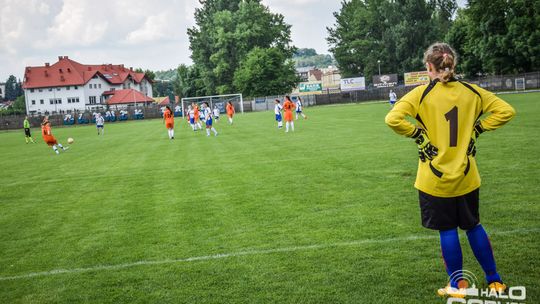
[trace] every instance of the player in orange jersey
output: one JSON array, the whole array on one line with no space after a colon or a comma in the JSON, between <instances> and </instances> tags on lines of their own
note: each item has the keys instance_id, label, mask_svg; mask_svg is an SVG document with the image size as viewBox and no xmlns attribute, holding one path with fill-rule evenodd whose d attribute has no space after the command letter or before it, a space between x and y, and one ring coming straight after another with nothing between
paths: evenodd
<instances>
[{"instance_id":1,"label":"player in orange jersey","mask_svg":"<svg viewBox=\"0 0 540 304\"><path fill-rule=\"evenodd\" d=\"M174 139L174 114L170 107L167 105L165 110L163 114L163 121L168 131L169 140L170 139Z\"/></svg>"},{"instance_id":2,"label":"player in orange jersey","mask_svg":"<svg viewBox=\"0 0 540 304\"><path fill-rule=\"evenodd\" d=\"M233 105L231 101L228 101L226 108L226 110L229 122L232 126L233 122L233 117L235 113L235 110Z\"/></svg>"},{"instance_id":3,"label":"player in orange jersey","mask_svg":"<svg viewBox=\"0 0 540 304\"><path fill-rule=\"evenodd\" d=\"M292 102L289 96L285 96L285 101L283 105L284 113L284 118L286 122L286 131L284 132L289 132L289 128L291 128L294 133L294 130L293 111L296 107L295 104Z\"/></svg>"},{"instance_id":4,"label":"player in orange jersey","mask_svg":"<svg viewBox=\"0 0 540 304\"><path fill-rule=\"evenodd\" d=\"M200 114L199 107L196 103L192 103L192 107L194 114L194 118L195 130L200 129L202 129L202 126L200 120Z\"/></svg>"},{"instance_id":5,"label":"player in orange jersey","mask_svg":"<svg viewBox=\"0 0 540 304\"><path fill-rule=\"evenodd\" d=\"M46 115L41 125L42 131L42 135L44 140L47 144L48 145L52 147L56 154L60 154L59 153L57 146L61 148L64 151L68 149L68 147L64 147L59 143L57 142L56 138L52 135L50 123L47 116Z\"/></svg>"}]
</instances>

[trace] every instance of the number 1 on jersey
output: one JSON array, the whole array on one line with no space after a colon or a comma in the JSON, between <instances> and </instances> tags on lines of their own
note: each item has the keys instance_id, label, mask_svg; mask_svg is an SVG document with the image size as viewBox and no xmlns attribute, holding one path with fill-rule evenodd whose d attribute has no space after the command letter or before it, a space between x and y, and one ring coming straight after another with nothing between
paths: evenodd
<instances>
[{"instance_id":1,"label":"number 1 on jersey","mask_svg":"<svg viewBox=\"0 0 540 304\"><path fill-rule=\"evenodd\" d=\"M455 147L457 146L458 126L458 110L457 106L454 106L450 111L445 114L445 117L448 122L449 120L450 138L450 147Z\"/></svg>"}]
</instances>

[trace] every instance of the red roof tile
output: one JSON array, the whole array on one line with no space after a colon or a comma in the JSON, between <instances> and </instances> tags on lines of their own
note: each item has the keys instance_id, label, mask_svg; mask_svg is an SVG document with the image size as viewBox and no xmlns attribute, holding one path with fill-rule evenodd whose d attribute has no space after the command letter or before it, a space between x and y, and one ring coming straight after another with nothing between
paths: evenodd
<instances>
[{"instance_id":1,"label":"red roof tile","mask_svg":"<svg viewBox=\"0 0 540 304\"><path fill-rule=\"evenodd\" d=\"M111 105L114 104L130 104L135 102L139 103L148 102L153 102L155 101L151 98L136 90L132 89L126 89L122 90L118 90L114 91L114 95L108 100L107 99L107 104Z\"/></svg>"},{"instance_id":2,"label":"red roof tile","mask_svg":"<svg viewBox=\"0 0 540 304\"><path fill-rule=\"evenodd\" d=\"M124 83L127 78L131 77L136 83L140 83L145 77L145 73L138 73L121 65L104 64L100 65L84 65L70 59L66 56L60 56L58 62L52 65L46 63L45 66L31 67L26 67L23 88L28 89L33 88L52 87L78 85L84 85L93 78L96 74L111 84L118 85Z\"/></svg>"}]
</instances>

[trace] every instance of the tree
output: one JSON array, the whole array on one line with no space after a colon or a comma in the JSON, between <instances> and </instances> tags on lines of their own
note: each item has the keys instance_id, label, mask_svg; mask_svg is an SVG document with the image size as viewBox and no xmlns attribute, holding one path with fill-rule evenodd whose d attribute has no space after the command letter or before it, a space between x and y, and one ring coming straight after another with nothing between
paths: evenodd
<instances>
[{"instance_id":1,"label":"tree","mask_svg":"<svg viewBox=\"0 0 540 304\"><path fill-rule=\"evenodd\" d=\"M308 67L325 68L331 65L335 65L337 64L334 59L331 55L318 54L314 49L303 48L305 49L298 49L295 53L293 57L294 62L296 67Z\"/></svg>"},{"instance_id":2,"label":"tree","mask_svg":"<svg viewBox=\"0 0 540 304\"><path fill-rule=\"evenodd\" d=\"M19 96L24 94L19 94L20 89L17 86L17 80L14 75L10 75L6 81L5 86L5 90L4 99L7 100L13 101Z\"/></svg>"},{"instance_id":3,"label":"tree","mask_svg":"<svg viewBox=\"0 0 540 304\"><path fill-rule=\"evenodd\" d=\"M234 86L247 96L255 97L289 93L300 81L296 75L293 61L286 61L285 55L278 48L268 48L264 49L256 47L251 51L241 63L240 68L235 72L234 79Z\"/></svg>"},{"instance_id":4,"label":"tree","mask_svg":"<svg viewBox=\"0 0 540 304\"><path fill-rule=\"evenodd\" d=\"M423 69L422 56L425 49L432 43L443 38L447 31L440 25L448 26L451 22L451 17L456 6L455 0L444 1L440 0L402 0L398 1L382 0L344 0L342 4L341 11L333 13L337 21L333 27L327 28L329 35L327 40L331 47L330 49L338 63L344 77L363 75L369 80L373 74L378 73L379 61L382 73L396 73L401 74L405 72Z\"/></svg>"},{"instance_id":5,"label":"tree","mask_svg":"<svg viewBox=\"0 0 540 304\"><path fill-rule=\"evenodd\" d=\"M462 72L469 76L488 74L500 74L530 72L540 70L540 26L540 2L533 0L518 0L514 1L498 0L471 0L468 7L458 11L457 17L446 38L448 42L455 46L462 59L459 67Z\"/></svg>"},{"instance_id":6,"label":"tree","mask_svg":"<svg viewBox=\"0 0 540 304\"><path fill-rule=\"evenodd\" d=\"M257 47L262 48L275 48L283 53L283 61L292 58L295 48L290 45L290 25L286 24L282 15L271 13L267 7L261 4L261 0L199 0L202 6L196 10L195 15L196 26L188 29L188 33L194 66L192 76L196 76L203 81L204 95L233 93L239 89L234 86L234 76L241 63L246 57L250 51ZM197 91L201 88L200 84L195 85Z\"/></svg>"},{"instance_id":7,"label":"tree","mask_svg":"<svg viewBox=\"0 0 540 304\"><path fill-rule=\"evenodd\" d=\"M177 76L175 80L173 85L175 94L181 97L179 98L201 96L206 95L207 91L205 87L204 80L201 76L199 68L194 65L190 67L182 64L177 68Z\"/></svg>"},{"instance_id":8,"label":"tree","mask_svg":"<svg viewBox=\"0 0 540 304\"><path fill-rule=\"evenodd\" d=\"M11 107L14 114L26 114L26 107L25 98L23 95L16 97L15 101Z\"/></svg>"}]
</instances>

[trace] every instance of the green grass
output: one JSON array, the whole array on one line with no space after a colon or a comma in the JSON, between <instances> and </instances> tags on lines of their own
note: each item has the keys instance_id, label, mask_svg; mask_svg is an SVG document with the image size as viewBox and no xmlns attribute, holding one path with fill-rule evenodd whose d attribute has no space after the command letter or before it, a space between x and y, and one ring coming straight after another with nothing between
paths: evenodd
<instances>
[{"instance_id":1,"label":"green grass","mask_svg":"<svg viewBox=\"0 0 540 304\"><path fill-rule=\"evenodd\" d=\"M411 140L396 135L383 123L388 104L366 104L307 108L308 120L296 122L296 133L289 134L276 130L272 112L238 115L232 128L223 121L216 126L221 135L208 138L199 132L192 132L185 122L177 120L176 140L170 142L160 120L107 124L105 137L97 137L94 127L53 128L53 132L62 143L70 136L76 140L69 151L57 155L41 141L38 130L32 130L39 143L25 145L22 131L0 133L0 303L446 303L434 294L447 280L440 254L437 233L421 228L416 191L413 187L417 163L415 147ZM538 194L539 174L540 94L503 95L518 111L516 118L502 129L483 135L479 141L477 158L483 179L481 194L481 219L491 237L500 272L509 285L527 286L527 303L540 303L540 198ZM235 253L242 255L111 268L96 268L100 266L129 264L141 261L162 261ZM465 268L483 277L462 233ZM28 277L24 275L60 269L69 272Z\"/></svg>"}]
</instances>

